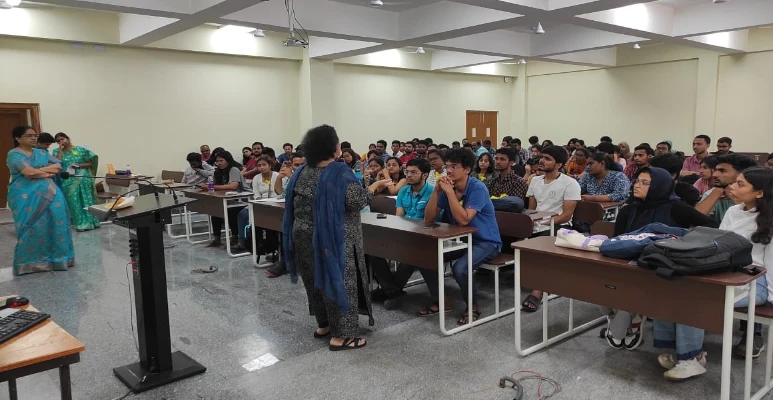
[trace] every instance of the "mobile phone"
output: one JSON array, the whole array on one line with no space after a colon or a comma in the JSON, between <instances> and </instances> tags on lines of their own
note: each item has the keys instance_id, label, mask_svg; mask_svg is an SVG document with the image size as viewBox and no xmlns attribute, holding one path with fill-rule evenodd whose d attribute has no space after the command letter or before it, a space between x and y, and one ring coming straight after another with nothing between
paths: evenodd
<instances>
[{"instance_id":1,"label":"mobile phone","mask_svg":"<svg viewBox=\"0 0 773 400\"><path fill-rule=\"evenodd\" d=\"M386 214L382 213L378 213L380 214L377 214L377 219L385 219L387 218Z\"/></svg>"},{"instance_id":2,"label":"mobile phone","mask_svg":"<svg viewBox=\"0 0 773 400\"><path fill-rule=\"evenodd\" d=\"M439 224L435 223L427 223L429 224L425 224L423 228L426 229L432 229L440 226Z\"/></svg>"}]
</instances>

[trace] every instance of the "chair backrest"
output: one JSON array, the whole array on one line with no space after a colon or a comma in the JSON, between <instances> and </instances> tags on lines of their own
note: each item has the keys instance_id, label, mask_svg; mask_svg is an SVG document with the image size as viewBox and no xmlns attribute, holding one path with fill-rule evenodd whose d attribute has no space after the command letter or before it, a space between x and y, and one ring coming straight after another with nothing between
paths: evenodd
<instances>
[{"instance_id":1,"label":"chair backrest","mask_svg":"<svg viewBox=\"0 0 773 400\"><path fill-rule=\"evenodd\" d=\"M110 188L117 187L130 187L131 183L131 179L127 176L115 175L111 175L107 174L105 180Z\"/></svg>"},{"instance_id":2,"label":"chair backrest","mask_svg":"<svg viewBox=\"0 0 773 400\"><path fill-rule=\"evenodd\" d=\"M371 207L371 212L387 214L392 215L396 215L396 200L387 196L380 195L378 196L373 196L371 202L370 209Z\"/></svg>"},{"instance_id":3,"label":"chair backrest","mask_svg":"<svg viewBox=\"0 0 773 400\"><path fill-rule=\"evenodd\" d=\"M162 180L170 180L170 178L173 182L180 183L181 183L184 175L184 172L180 171L176 171L162 170L162 172L161 176Z\"/></svg>"},{"instance_id":4,"label":"chair backrest","mask_svg":"<svg viewBox=\"0 0 773 400\"><path fill-rule=\"evenodd\" d=\"M518 213L500 211L496 211L495 215L501 236L514 239L525 239L531 237L534 232L534 223L529 215Z\"/></svg>"},{"instance_id":5,"label":"chair backrest","mask_svg":"<svg viewBox=\"0 0 773 400\"><path fill-rule=\"evenodd\" d=\"M609 237L607 238L612 238L614 235L614 228L615 222L602 221L600 220L593 223L591 227L591 235L603 235Z\"/></svg>"},{"instance_id":6,"label":"chair backrest","mask_svg":"<svg viewBox=\"0 0 773 400\"><path fill-rule=\"evenodd\" d=\"M595 202L579 201L577 205L573 215L573 220L579 222L585 222L589 224L593 224L597 221L603 220L605 212L601 204Z\"/></svg>"}]
</instances>

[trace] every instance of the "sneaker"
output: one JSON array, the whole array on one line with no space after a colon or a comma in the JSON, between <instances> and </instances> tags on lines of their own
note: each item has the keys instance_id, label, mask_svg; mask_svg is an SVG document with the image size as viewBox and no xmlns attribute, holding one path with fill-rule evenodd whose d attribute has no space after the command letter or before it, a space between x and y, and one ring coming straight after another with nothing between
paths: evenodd
<instances>
[{"instance_id":1,"label":"sneaker","mask_svg":"<svg viewBox=\"0 0 773 400\"><path fill-rule=\"evenodd\" d=\"M608 322L607 327L605 330L605 334L604 336L608 344L613 348L617 349L621 349L625 346L623 340L620 340L613 337L609 328L611 321L610 317L608 315L607 320Z\"/></svg>"},{"instance_id":2,"label":"sneaker","mask_svg":"<svg viewBox=\"0 0 773 400\"><path fill-rule=\"evenodd\" d=\"M752 358L756 359L760 356L761 352L765 350L765 345L762 336L756 335L756 333L753 337L753 341ZM733 354L735 357L745 359L746 355L746 333L744 332L739 343L734 346L733 350Z\"/></svg>"},{"instance_id":3,"label":"sneaker","mask_svg":"<svg viewBox=\"0 0 773 400\"><path fill-rule=\"evenodd\" d=\"M688 360L679 360L673 368L664 373L664 378L668 380L679 381L691 378L706 373L705 362L701 363L701 360L705 360L705 354L699 361L695 358Z\"/></svg>"},{"instance_id":4,"label":"sneaker","mask_svg":"<svg viewBox=\"0 0 773 400\"><path fill-rule=\"evenodd\" d=\"M285 268L284 263L278 263L266 269L264 272L269 278L276 278L281 276L287 273L286 269Z\"/></svg>"},{"instance_id":5,"label":"sneaker","mask_svg":"<svg viewBox=\"0 0 773 400\"><path fill-rule=\"evenodd\" d=\"M219 238L214 238L206 247L210 248L214 248L219 247L222 245L221 239Z\"/></svg>"},{"instance_id":6,"label":"sneaker","mask_svg":"<svg viewBox=\"0 0 773 400\"><path fill-rule=\"evenodd\" d=\"M636 315L633 319L631 326L629 329L627 334L623 341L624 343L624 347L628 350L633 350L640 346L643 341L643 326L646 320L646 317L638 315Z\"/></svg>"},{"instance_id":7,"label":"sneaker","mask_svg":"<svg viewBox=\"0 0 773 400\"><path fill-rule=\"evenodd\" d=\"M659 364L664 368L669 370L675 367L678 361L675 355L671 353L666 353L659 355L658 360ZM707 362L706 359L707 353L702 351L702 357L698 361L704 368Z\"/></svg>"}]
</instances>

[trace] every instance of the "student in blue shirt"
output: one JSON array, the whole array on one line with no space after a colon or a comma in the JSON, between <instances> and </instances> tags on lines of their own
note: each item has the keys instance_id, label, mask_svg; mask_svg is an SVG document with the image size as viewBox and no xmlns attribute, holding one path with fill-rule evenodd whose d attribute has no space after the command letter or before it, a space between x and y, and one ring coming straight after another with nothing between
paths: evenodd
<instances>
[{"instance_id":1,"label":"student in blue shirt","mask_svg":"<svg viewBox=\"0 0 773 400\"><path fill-rule=\"evenodd\" d=\"M433 192L433 187L426 182L431 169L429 161L425 159L412 159L406 164L405 177L407 184L398 193L396 203L396 215L411 220L424 220L425 208ZM399 265L396 272L392 273L385 259L378 257L368 257L374 276L379 283L380 287L372 292L371 297L374 302L384 302L384 307L389 310L394 309L398 306L398 298L407 293L402 290L417 267L403 263Z\"/></svg>"},{"instance_id":2,"label":"student in blue shirt","mask_svg":"<svg viewBox=\"0 0 773 400\"><path fill-rule=\"evenodd\" d=\"M451 149L444 154L447 176L439 179L425 210L425 222L433 223L441 211L448 216L450 224L461 226L471 226L478 229L472 236L472 248L445 254L450 259L457 259L452 265L452 274L462 290L464 301L468 302L468 265L467 252L472 251L472 269L476 269L482 264L495 258L499 253L502 244L493 205L486 187L481 181L469 175L475 163L475 155L464 149ZM457 323L461 325L477 320L480 315L480 306L475 303L476 291L473 285L473 304L468 304L467 309ZM421 269L422 274L434 299L438 297L438 272ZM418 312L419 317L437 314L439 308L436 300L431 306Z\"/></svg>"}]
</instances>

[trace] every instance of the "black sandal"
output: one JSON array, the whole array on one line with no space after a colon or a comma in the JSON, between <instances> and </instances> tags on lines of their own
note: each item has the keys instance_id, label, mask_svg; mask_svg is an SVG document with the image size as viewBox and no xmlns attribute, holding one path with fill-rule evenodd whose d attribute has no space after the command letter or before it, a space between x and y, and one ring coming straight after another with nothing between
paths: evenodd
<instances>
[{"instance_id":1,"label":"black sandal","mask_svg":"<svg viewBox=\"0 0 773 400\"><path fill-rule=\"evenodd\" d=\"M327 333L323 334L318 334L316 330L314 331L313 336L315 338L320 339L325 338L331 335L332 330L330 329L328 329ZM320 329L325 329L323 328L317 328Z\"/></svg>"},{"instance_id":2,"label":"black sandal","mask_svg":"<svg viewBox=\"0 0 773 400\"><path fill-rule=\"evenodd\" d=\"M457 324L461 326L470 323L469 319L468 319L470 316L468 312L470 308L468 308L460 318L457 322ZM471 313L472 317L472 321L470 322L474 322L478 320L481 314L481 310L473 308Z\"/></svg>"},{"instance_id":3,"label":"black sandal","mask_svg":"<svg viewBox=\"0 0 773 400\"><path fill-rule=\"evenodd\" d=\"M366 346L368 344L362 338L357 337L353 338L344 338L343 343L339 346L329 345L329 351L341 351L359 349Z\"/></svg>"},{"instance_id":4,"label":"black sandal","mask_svg":"<svg viewBox=\"0 0 773 400\"><path fill-rule=\"evenodd\" d=\"M522 303L522 307L521 311L529 313L533 313L538 310L542 300L530 294L526 298Z\"/></svg>"},{"instance_id":5,"label":"black sandal","mask_svg":"<svg viewBox=\"0 0 773 400\"><path fill-rule=\"evenodd\" d=\"M420 317L428 317L433 316L439 314L440 310L438 302L433 302L431 305L425 308L418 311L417 311L416 315ZM446 308L445 312L451 312L453 311L453 307L448 307L450 308ZM437 308L434 310L431 308L433 307Z\"/></svg>"}]
</instances>

